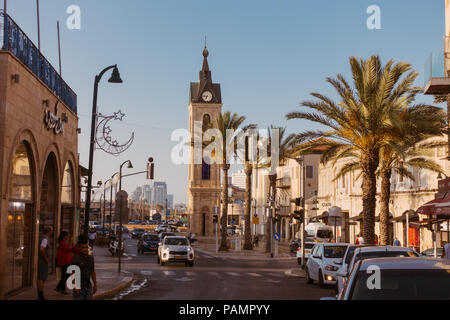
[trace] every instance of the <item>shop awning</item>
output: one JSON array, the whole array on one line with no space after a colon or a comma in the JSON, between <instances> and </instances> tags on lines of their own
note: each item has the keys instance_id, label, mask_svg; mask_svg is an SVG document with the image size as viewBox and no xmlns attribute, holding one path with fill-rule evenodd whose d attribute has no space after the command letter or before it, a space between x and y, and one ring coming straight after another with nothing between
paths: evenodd
<instances>
[{"instance_id":1,"label":"shop awning","mask_svg":"<svg viewBox=\"0 0 450 320\"><path fill-rule=\"evenodd\" d=\"M359 215L349 218L349 220L354 221L362 221L363 219L363 213L362 211Z\"/></svg>"},{"instance_id":2,"label":"shop awning","mask_svg":"<svg viewBox=\"0 0 450 320\"><path fill-rule=\"evenodd\" d=\"M450 192L447 192L443 197L439 198L437 198L421 206L417 211L418 214L429 215L445 216L450 217Z\"/></svg>"},{"instance_id":3,"label":"shop awning","mask_svg":"<svg viewBox=\"0 0 450 320\"><path fill-rule=\"evenodd\" d=\"M400 216L394 218L393 220L396 222L406 222L406 215L408 215L408 219L410 222L411 223L413 221L419 221L419 216L416 211L411 210L409 210Z\"/></svg>"}]
</instances>

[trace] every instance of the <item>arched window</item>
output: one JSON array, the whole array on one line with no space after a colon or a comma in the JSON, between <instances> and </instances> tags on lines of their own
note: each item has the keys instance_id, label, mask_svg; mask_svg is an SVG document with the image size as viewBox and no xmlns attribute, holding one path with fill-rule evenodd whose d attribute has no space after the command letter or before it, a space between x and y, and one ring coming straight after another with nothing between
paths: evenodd
<instances>
[{"instance_id":1,"label":"arched window","mask_svg":"<svg viewBox=\"0 0 450 320\"><path fill-rule=\"evenodd\" d=\"M73 202L73 171L72 166L70 162L67 162L64 171L62 184L61 191L61 203L64 204L72 204Z\"/></svg>"},{"instance_id":2,"label":"arched window","mask_svg":"<svg viewBox=\"0 0 450 320\"><path fill-rule=\"evenodd\" d=\"M204 158L202 161L202 180L210 180L210 166Z\"/></svg>"},{"instance_id":3,"label":"arched window","mask_svg":"<svg viewBox=\"0 0 450 320\"><path fill-rule=\"evenodd\" d=\"M205 114L203 117L203 125L202 129L204 133L207 130L211 123L211 119L209 114Z\"/></svg>"}]
</instances>

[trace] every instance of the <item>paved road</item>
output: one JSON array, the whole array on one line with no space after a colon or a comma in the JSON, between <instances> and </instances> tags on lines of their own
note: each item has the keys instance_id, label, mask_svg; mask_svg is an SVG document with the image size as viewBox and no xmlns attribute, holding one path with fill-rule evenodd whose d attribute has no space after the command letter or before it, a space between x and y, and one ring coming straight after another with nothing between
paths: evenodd
<instances>
[{"instance_id":1,"label":"paved road","mask_svg":"<svg viewBox=\"0 0 450 320\"><path fill-rule=\"evenodd\" d=\"M127 239L125 244L128 257L124 259L123 268L134 273L136 280L132 287L117 295L114 299L135 300L260 300L312 300L333 295L333 289L321 289L316 285L307 285L304 278L300 278L287 275L286 271L298 267L295 260L281 260L277 261L257 260L243 260L224 258L215 258L204 252L196 250L195 267L187 267L183 264L170 264L163 267L157 264L156 255L152 254L138 255L136 250L137 240ZM102 267L101 261L96 267Z\"/></svg>"}]
</instances>

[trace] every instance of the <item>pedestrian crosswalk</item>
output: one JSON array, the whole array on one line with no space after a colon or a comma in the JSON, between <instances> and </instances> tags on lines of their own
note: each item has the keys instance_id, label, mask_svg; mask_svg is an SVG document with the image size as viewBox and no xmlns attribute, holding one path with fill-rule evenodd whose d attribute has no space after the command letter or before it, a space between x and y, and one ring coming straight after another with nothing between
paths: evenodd
<instances>
[{"instance_id":1,"label":"pedestrian crosswalk","mask_svg":"<svg viewBox=\"0 0 450 320\"><path fill-rule=\"evenodd\" d=\"M194 280L196 278L204 278L205 276L222 277L249 278L266 280L271 279L274 281L278 281L282 278L287 276L284 271L285 270L280 270L280 272L258 272L236 271L195 271L173 270L143 270L139 273L144 276L152 279L171 278L175 280L186 279Z\"/></svg>"}]
</instances>

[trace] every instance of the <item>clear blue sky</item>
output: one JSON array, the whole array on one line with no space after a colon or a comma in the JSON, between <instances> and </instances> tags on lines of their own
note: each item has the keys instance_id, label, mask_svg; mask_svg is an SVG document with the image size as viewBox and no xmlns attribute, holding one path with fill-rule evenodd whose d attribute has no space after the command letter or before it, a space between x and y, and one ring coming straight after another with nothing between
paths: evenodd
<instances>
[{"instance_id":1,"label":"clear blue sky","mask_svg":"<svg viewBox=\"0 0 450 320\"><path fill-rule=\"evenodd\" d=\"M348 56L368 57L372 54L380 54L384 62L390 59L410 61L418 72L423 73L425 62L430 52L442 52L442 38L444 34L444 0L284 0L280 1L254 0L94 0L41 0L41 47L44 54L54 66L58 66L56 21L60 19L62 40L63 78L78 95L79 125L82 129L79 141L79 151L82 165L87 166L94 76L109 64L118 64L125 84L115 85L107 83L108 75L102 81L99 91L99 111L107 115L121 108L127 115L123 122L112 126L119 141L125 141L133 131L136 137L133 147L117 158L99 151L95 153L94 181L108 179L124 160L131 159L136 171L145 169L146 158L153 156L156 161L156 179L168 182L169 193L175 194L175 202L186 202L187 166L174 166L170 160L170 152L175 143L170 141L171 131L177 128L188 128L188 83L198 80L198 72L201 67L204 36L208 36L209 62L214 81L221 83L224 108L244 115L253 123L266 127L270 124L287 126L290 132L310 128L311 124L305 121L285 121L285 113L298 109L299 102L308 98L309 93L313 91L334 95L325 81L326 77L340 73L349 76ZM8 12L29 36L37 42L35 0L8 1ZM366 26L368 5L378 4L382 11L382 30L368 30ZM65 25L68 15L65 10L72 3L81 7L81 30L68 30ZM123 186L130 193L137 185L146 184L145 176L124 179ZM422 76L417 85L424 85Z\"/></svg>"}]
</instances>

